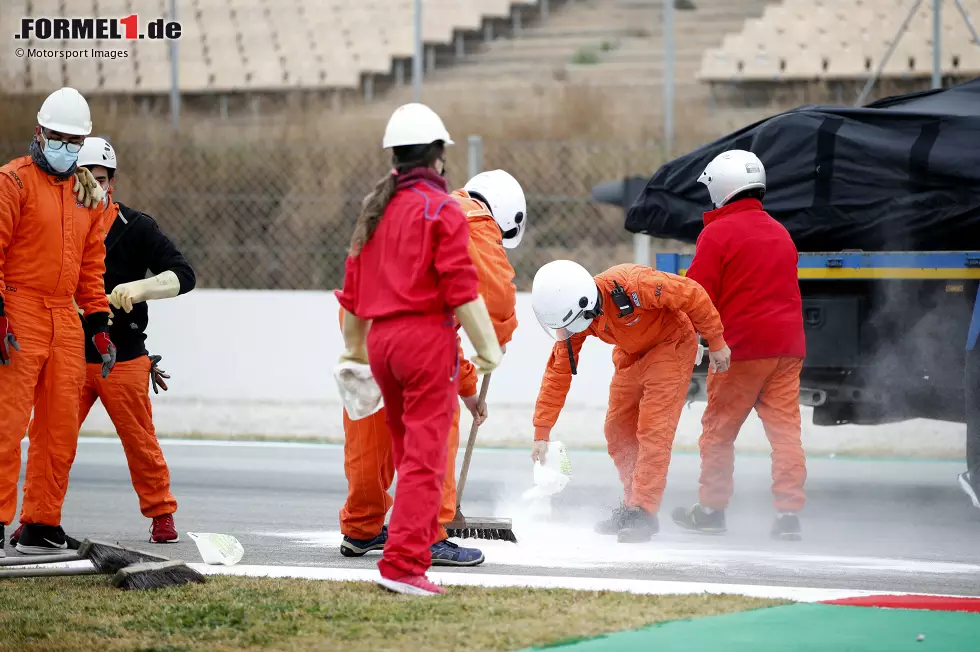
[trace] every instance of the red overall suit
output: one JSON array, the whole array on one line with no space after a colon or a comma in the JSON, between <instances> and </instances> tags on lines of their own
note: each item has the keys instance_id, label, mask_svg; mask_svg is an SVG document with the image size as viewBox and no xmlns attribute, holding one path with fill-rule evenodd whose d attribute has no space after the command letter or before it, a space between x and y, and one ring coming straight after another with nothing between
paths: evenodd
<instances>
[{"instance_id":1,"label":"red overall suit","mask_svg":"<svg viewBox=\"0 0 980 652\"><path fill-rule=\"evenodd\" d=\"M335 293L341 306L356 317L373 322L366 337L371 371L382 392L395 469L400 480L389 526L389 535L379 567L383 578L396 579L409 575L423 576L431 563L430 545L436 540L443 481L446 469L447 442L457 400L460 367L453 309L479 298L477 272L467 251L469 232L465 216L447 192L446 181L432 170L415 170L399 177L397 190L370 240L346 261L344 287Z\"/></svg>"}]
</instances>

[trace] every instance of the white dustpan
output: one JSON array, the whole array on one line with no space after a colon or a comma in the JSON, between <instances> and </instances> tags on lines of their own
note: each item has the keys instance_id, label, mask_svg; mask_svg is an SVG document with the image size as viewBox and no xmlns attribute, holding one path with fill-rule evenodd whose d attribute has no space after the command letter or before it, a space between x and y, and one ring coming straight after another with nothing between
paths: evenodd
<instances>
[{"instance_id":1,"label":"white dustpan","mask_svg":"<svg viewBox=\"0 0 980 652\"><path fill-rule=\"evenodd\" d=\"M229 566L237 564L242 558L244 554L244 548L235 537L223 534L186 532L189 537L194 541L204 562L211 565L224 565Z\"/></svg>"}]
</instances>

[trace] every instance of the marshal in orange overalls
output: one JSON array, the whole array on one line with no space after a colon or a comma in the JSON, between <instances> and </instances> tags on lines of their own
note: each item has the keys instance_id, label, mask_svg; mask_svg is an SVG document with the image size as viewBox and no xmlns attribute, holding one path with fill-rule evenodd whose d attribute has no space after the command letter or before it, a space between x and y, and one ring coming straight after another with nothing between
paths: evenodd
<instances>
[{"instance_id":1,"label":"marshal in orange overalls","mask_svg":"<svg viewBox=\"0 0 980 652\"><path fill-rule=\"evenodd\" d=\"M83 329L72 300L73 296L87 317L98 313L109 314L109 304L103 288L105 225L99 208L84 209L73 196L74 175L61 180L42 171L29 156L18 158L0 168L0 295L12 328L20 344L9 365L0 367L0 523L12 523L17 503L17 484L21 463L21 443L27 431L32 409L37 427L30 438L28 482L21 511L22 523L59 526L70 468L76 453L80 394L86 377Z\"/></svg>"},{"instance_id":2,"label":"marshal in orange overalls","mask_svg":"<svg viewBox=\"0 0 980 652\"><path fill-rule=\"evenodd\" d=\"M586 337L594 336L614 346L612 354L615 370L611 385L604 429L609 453L617 469L624 491L624 502L627 507L639 507L654 515L658 513L665 485L674 435L690 384L698 346L695 328L706 338L712 351L725 347L721 320L704 289L692 280L633 264L622 264L594 277L603 301L603 314L594 320L586 330L556 344L545 370L534 412L535 441L547 441L563 406L572 381L568 344L577 358ZM634 306L632 314L620 318L610 298L616 283L624 289Z\"/></svg>"}]
</instances>

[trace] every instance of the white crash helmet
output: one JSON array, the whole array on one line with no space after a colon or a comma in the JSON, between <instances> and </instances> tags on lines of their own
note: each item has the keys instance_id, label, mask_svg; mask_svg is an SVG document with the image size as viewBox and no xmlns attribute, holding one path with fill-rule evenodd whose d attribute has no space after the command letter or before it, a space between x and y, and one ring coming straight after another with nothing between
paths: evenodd
<instances>
[{"instance_id":1,"label":"white crash helmet","mask_svg":"<svg viewBox=\"0 0 980 652\"><path fill-rule=\"evenodd\" d=\"M567 260L558 260L546 264L537 271L532 283L532 307L536 317L543 328L552 338L558 341L566 340L573 335L585 331L600 313L600 293L592 275L580 264Z\"/></svg>"},{"instance_id":2,"label":"white crash helmet","mask_svg":"<svg viewBox=\"0 0 980 652\"><path fill-rule=\"evenodd\" d=\"M84 167L101 166L115 171L117 167L116 153L110 143L103 138L99 137L87 137L78 155L77 166Z\"/></svg>"},{"instance_id":3,"label":"white crash helmet","mask_svg":"<svg viewBox=\"0 0 980 652\"><path fill-rule=\"evenodd\" d=\"M763 164L754 153L742 150L729 150L715 157L708 165L697 181L704 184L708 189L711 200L716 208L722 207L736 195L749 189L766 189L766 173Z\"/></svg>"},{"instance_id":4,"label":"white crash helmet","mask_svg":"<svg viewBox=\"0 0 980 652\"><path fill-rule=\"evenodd\" d=\"M519 245L525 232L527 221L526 199L520 183L506 171L500 169L481 173L471 178L463 188L469 193L477 195L487 203L491 213L503 234L502 243L505 248L512 249Z\"/></svg>"},{"instance_id":5,"label":"white crash helmet","mask_svg":"<svg viewBox=\"0 0 980 652\"><path fill-rule=\"evenodd\" d=\"M37 124L50 130L70 135L87 136L92 130L92 124L89 106L86 100L76 89L69 87L63 87L49 95L44 101L37 115Z\"/></svg>"},{"instance_id":6,"label":"white crash helmet","mask_svg":"<svg viewBox=\"0 0 980 652\"><path fill-rule=\"evenodd\" d=\"M383 149L403 146L426 145L436 141L442 141L447 145L453 145L454 143L440 117L428 106L418 103L409 103L399 107L394 111L387 124L383 140Z\"/></svg>"}]
</instances>

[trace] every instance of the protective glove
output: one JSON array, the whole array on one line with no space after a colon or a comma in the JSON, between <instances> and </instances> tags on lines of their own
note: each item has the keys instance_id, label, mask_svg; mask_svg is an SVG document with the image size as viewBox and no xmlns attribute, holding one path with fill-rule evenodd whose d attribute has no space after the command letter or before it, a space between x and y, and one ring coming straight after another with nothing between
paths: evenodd
<instances>
[{"instance_id":1,"label":"protective glove","mask_svg":"<svg viewBox=\"0 0 980 652\"><path fill-rule=\"evenodd\" d=\"M477 368L477 374L490 373L499 365L502 355L495 331L485 304L481 296L476 299L455 309L455 315L469 338L477 354L472 361Z\"/></svg>"},{"instance_id":2,"label":"protective glove","mask_svg":"<svg viewBox=\"0 0 980 652\"><path fill-rule=\"evenodd\" d=\"M101 312L91 314L86 318L86 322L89 332L93 333L92 338L93 343L102 358L102 378L106 378L114 366L116 359L116 347L111 341L108 334L108 328L109 314Z\"/></svg>"},{"instance_id":3,"label":"protective glove","mask_svg":"<svg viewBox=\"0 0 980 652\"><path fill-rule=\"evenodd\" d=\"M168 270L158 275L150 278L118 285L114 288L109 296L109 302L114 307L123 309L127 313L131 312L134 303L138 303L149 300L169 298L175 297L179 294L180 286L179 279L173 271Z\"/></svg>"},{"instance_id":4,"label":"protective glove","mask_svg":"<svg viewBox=\"0 0 980 652\"><path fill-rule=\"evenodd\" d=\"M355 362L368 365L368 357L366 343L366 335L369 322L362 320L343 308L342 319L342 332L345 346L345 350L339 358L339 362Z\"/></svg>"},{"instance_id":5,"label":"protective glove","mask_svg":"<svg viewBox=\"0 0 980 652\"><path fill-rule=\"evenodd\" d=\"M150 377L153 390L155 394L159 393L158 387L165 391L169 390L165 380L171 378L166 372L158 367L158 363L162 360L162 356L158 355L150 355L149 358L151 362L150 373Z\"/></svg>"},{"instance_id":6,"label":"protective glove","mask_svg":"<svg viewBox=\"0 0 980 652\"><path fill-rule=\"evenodd\" d=\"M75 174L75 183L73 191L77 200L86 208L91 208L103 201L105 194L102 188L95 179L91 172L86 167L77 167Z\"/></svg>"},{"instance_id":7,"label":"protective glove","mask_svg":"<svg viewBox=\"0 0 980 652\"><path fill-rule=\"evenodd\" d=\"M19 344L10 326L8 318L3 314L2 303L0 303L0 365L6 365L10 363L10 349L20 350Z\"/></svg>"}]
</instances>

